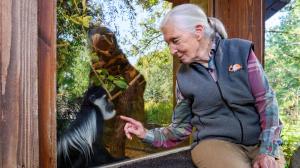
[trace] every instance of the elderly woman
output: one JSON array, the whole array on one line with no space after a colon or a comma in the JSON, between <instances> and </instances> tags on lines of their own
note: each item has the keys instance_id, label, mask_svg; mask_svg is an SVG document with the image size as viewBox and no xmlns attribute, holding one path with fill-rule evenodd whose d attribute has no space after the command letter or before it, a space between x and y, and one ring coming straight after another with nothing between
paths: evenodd
<instances>
[{"instance_id":1,"label":"elderly woman","mask_svg":"<svg viewBox=\"0 0 300 168\"><path fill-rule=\"evenodd\" d=\"M284 167L284 160L280 152L281 139L280 134L282 127L279 117L278 107L274 93L269 85L264 72L253 51L253 42L241 39L227 39L227 35L223 25L217 18L208 18L200 7L190 4L184 4L175 7L168 13L162 22L160 28L169 47L172 55L178 58L182 64L177 72L176 89L177 104L173 114L172 122L168 127L158 128L150 130L145 129L140 122L128 117L120 116L126 123L124 129L126 136L131 140L133 134L156 147L172 147L191 135L194 126L192 149L191 153L193 162L199 168L267 168Z\"/></svg>"}]
</instances>

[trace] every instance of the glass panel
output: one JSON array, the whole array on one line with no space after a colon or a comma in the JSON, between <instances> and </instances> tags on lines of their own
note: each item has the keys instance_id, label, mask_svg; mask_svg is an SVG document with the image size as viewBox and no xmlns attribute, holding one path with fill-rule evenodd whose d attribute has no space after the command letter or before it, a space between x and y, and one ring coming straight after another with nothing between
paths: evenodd
<instances>
[{"instance_id":1,"label":"glass panel","mask_svg":"<svg viewBox=\"0 0 300 168\"><path fill-rule=\"evenodd\" d=\"M79 150L84 151L87 156L97 163L89 164L92 166L136 158L165 150L155 148L143 142L135 136L132 141L125 138L123 128L125 123L117 116L122 115L131 117L142 122L147 129L166 126L171 122L173 107L172 79L173 71L172 58L159 30L158 25L162 17L171 7L170 3L162 1L104 1L87 1L57 1L57 111L58 155L58 165L70 164L85 164L87 159L80 159L76 156ZM104 95L103 88L106 93L106 98L111 100L116 111L116 116L110 115L114 113L109 104L101 97ZM109 112L107 118L114 117L109 120L103 122L103 111ZM92 146L94 152L89 156L89 150ZM179 146L189 145L189 140ZM98 158L97 162L93 159L94 155ZM64 157L69 157L66 162L64 162ZM89 89L96 86L93 90Z\"/></svg>"}]
</instances>

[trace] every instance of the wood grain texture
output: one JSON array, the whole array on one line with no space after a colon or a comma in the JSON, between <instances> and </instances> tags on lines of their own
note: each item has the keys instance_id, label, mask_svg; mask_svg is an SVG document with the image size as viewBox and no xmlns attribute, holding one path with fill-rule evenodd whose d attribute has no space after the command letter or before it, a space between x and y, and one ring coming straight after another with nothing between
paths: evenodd
<instances>
[{"instance_id":1,"label":"wood grain texture","mask_svg":"<svg viewBox=\"0 0 300 168\"><path fill-rule=\"evenodd\" d=\"M244 1L236 0L214 0L214 16L220 19L224 24L227 30L230 39L231 38L236 37L250 40L254 42L255 53L259 60L263 63L264 57L264 20L263 13L264 9L262 0L242 0Z\"/></svg>"},{"instance_id":2,"label":"wood grain texture","mask_svg":"<svg viewBox=\"0 0 300 168\"><path fill-rule=\"evenodd\" d=\"M1 58L0 62L1 68L0 72L1 76L1 101L1 119L0 130L1 134L0 145L0 167L24 167L33 168L39 166L38 155L39 148L38 145L38 101L37 97L38 93L37 86L37 15L37 0L2 0L0 7L1 24L0 27L0 40Z\"/></svg>"},{"instance_id":3,"label":"wood grain texture","mask_svg":"<svg viewBox=\"0 0 300 168\"><path fill-rule=\"evenodd\" d=\"M39 142L40 152L40 168L52 168L56 167L56 101L56 38L56 1L38 0L38 60L39 78L38 82L39 96L39 136L40 144Z\"/></svg>"},{"instance_id":4,"label":"wood grain texture","mask_svg":"<svg viewBox=\"0 0 300 168\"><path fill-rule=\"evenodd\" d=\"M209 10L208 6L210 1L208 0L190 0L190 3L195 4L196 4L202 8L207 15L208 13L208 8Z\"/></svg>"}]
</instances>

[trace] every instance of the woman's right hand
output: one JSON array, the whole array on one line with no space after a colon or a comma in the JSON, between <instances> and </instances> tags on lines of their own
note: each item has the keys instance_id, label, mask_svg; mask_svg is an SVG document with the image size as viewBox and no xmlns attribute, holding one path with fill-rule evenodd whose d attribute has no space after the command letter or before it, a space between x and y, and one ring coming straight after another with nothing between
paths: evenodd
<instances>
[{"instance_id":1,"label":"woman's right hand","mask_svg":"<svg viewBox=\"0 0 300 168\"><path fill-rule=\"evenodd\" d=\"M125 121L126 121L126 123L124 127L125 134L128 139L132 140L132 134L137 136L138 137L142 139L144 139L145 136L148 130L145 129L141 122L135 120L131 118L124 116L120 116L121 119Z\"/></svg>"}]
</instances>

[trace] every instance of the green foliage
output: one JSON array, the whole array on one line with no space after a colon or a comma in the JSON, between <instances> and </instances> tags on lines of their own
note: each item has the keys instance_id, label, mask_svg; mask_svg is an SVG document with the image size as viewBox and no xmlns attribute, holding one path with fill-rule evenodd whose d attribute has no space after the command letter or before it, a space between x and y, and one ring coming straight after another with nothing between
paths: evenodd
<instances>
[{"instance_id":1,"label":"green foliage","mask_svg":"<svg viewBox=\"0 0 300 168\"><path fill-rule=\"evenodd\" d=\"M81 96L91 82L98 84L102 83L110 91L117 87L124 90L129 86L122 77L109 75L104 69L100 72L97 72L97 79L93 79L90 81L89 76L91 67L90 60L97 58L93 54L89 52L87 37L87 32L90 22L94 24L105 24L112 23L117 30L115 30L116 35L124 34L125 32L120 33L119 30L123 25L117 25L116 18L125 17L129 24L127 25L130 29L130 35L119 39L121 46L134 44L132 39L137 39L137 32L141 30L136 25L136 16L138 5L139 5L152 11L158 10L149 9L158 4L160 1L155 0L153 1L146 1L138 0L130 1L124 0L114 3L108 0L95 1L77 0L59 0L57 3L57 92L58 96L65 96L65 99L73 100L74 99ZM150 13L146 18L151 17L152 13Z\"/></svg>"},{"instance_id":2,"label":"green foliage","mask_svg":"<svg viewBox=\"0 0 300 168\"><path fill-rule=\"evenodd\" d=\"M85 0L60 0L57 4L57 24L58 22L57 31L57 88L58 95L63 95L73 99L81 96L86 89L89 83L90 60L89 56L89 52L86 46L87 44L87 37L86 33L89 22L90 22L91 16L87 16L87 9Z\"/></svg>"},{"instance_id":3,"label":"green foliage","mask_svg":"<svg viewBox=\"0 0 300 168\"><path fill-rule=\"evenodd\" d=\"M157 102L149 101L145 103L145 112L147 116L147 123L162 125L167 125L171 122L173 105L172 102L173 101L165 102Z\"/></svg>"},{"instance_id":4,"label":"green foliage","mask_svg":"<svg viewBox=\"0 0 300 168\"><path fill-rule=\"evenodd\" d=\"M165 1L160 1L155 0L155 1L156 2L151 5L155 5L150 8L148 16L144 21L140 23L141 29L142 27L143 34L142 38L138 42L133 44L130 51L130 55L138 56L142 56L147 55L163 48L164 47L164 43L162 35L163 34L159 31L158 26L159 25L163 15L165 15L168 10L172 7L171 3L169 3ZM148 1L149 4L152 1Z\"/></svg>"},{"instance_id":5,"label":"green foliage","mask_svg":"<svg viewBox=\"0 0 300 168\"><path fill-rule=\"evenodd\" d=\"M69 96L70 98L74 98L80 96L86 89L89 83L88 76L89 78L90 66L88 52L85 47L78 47L70 45L66 48L61 48L58 52L62 53L58 59L57 81L58 89L58 94L61 95ZM74 48L72 53L68 51L68 50Z\"/></svg>"},{"instance_id":6,"label":"green foliage","mask_svg":"<svg viewBox=\"0 0 300 168\"><path fill-rule=\"evenodd\" d=\"M137 67L144 76L147 82L146 89L144 93L145 105L145 110L147 117L147 123L159 125L168 125L171 121L173 108L173 104L172 100L173 98L172 85L173 87L172 79L173 69L172 58L169 52L169 49L165 48L164 50L154 52L146 56L140 58L137 64Z\"/></svg>"},{"instance_id":7,"label":"green foliage","mask_svg":"<svg viewBox=\"0 0 300 168\"><path fill-rule=\"evenodd\" d=\"M100 86L100 85L104 87L110 92L114 90L116 88L118 88L122 90L126 90L128 86L125 79L121 76L114 76L110 75L108 71L105 69L98 69L100 70L95 70L95 73L98 75L91 78L91 82L93 85Z\"/></svg>"},{"instance_id":8,"label":"green foliage","mask_svg":"<svg viewBox=\"0 0 300 168\"><path fill-rule=\"evenodd\" d=\"M125 80L125 79L121 77L117 78L114 77L113 79L113 83L118 87L124 90L127 89L128 85Z\"/></svg>"},{"instance_id":9,"label":"green foliage","mask_svg":"<svg viewBox=\"0 0 300 168\"><path fill-rule=\"evenodd\" d=\"M137 4L141 5L141 7L142 5L144 9L149 9L153 6L158 4L159 2L159 0L137 0Z\"/></svg>"},{"instance_id":10,"label":"green foliage","mask_svg":"<svg viewBox=\"0 0 300 168\"><path fill-rule=\"evenodd\" d=\"M285 124L285 126L282 138L284 143L284 144L282 147L282 149L288 162L289 162L290 159L294 152L300 144L299 139L300 141L300 137L299 130L300 120L296 121L292 121L288 123ZM286 118L285 120L287 120Z\"/></svg>"},{"instance_id":11,"label":"green foliage","mask_svg":"<svg viewBox=\"0 0 300 168\"><path fill-rule=\"evenodd\" d=\"M144 76L147 82L146 89L144 95L144 97L146 101L160 102L166 102L172 99L173 95L172 90L172 85L173 87L172 80L173 68L172 59L170 55L169 51L166 47L164 50L155 52L143 57L141 57L137 64L137 67L139 70Z\"/></svg>"},{"instance_id":12,"label":"green foliage","mask_svg":"<svg viewBox=\"0 0 300 168\"><path fill-rule=\"evenodd\" d=\"M288 163L290 158L290 157L299 144L300 134L300 67L300 45L299 41L300 37L300 1L292 0L290 4L288 5L281 11L283 14L280 25L272 28L266 31L266 45L265 68L272 86L276 93L284 126L282 137L284 141L283 149Z\"/></svg>"}]
</instances>

